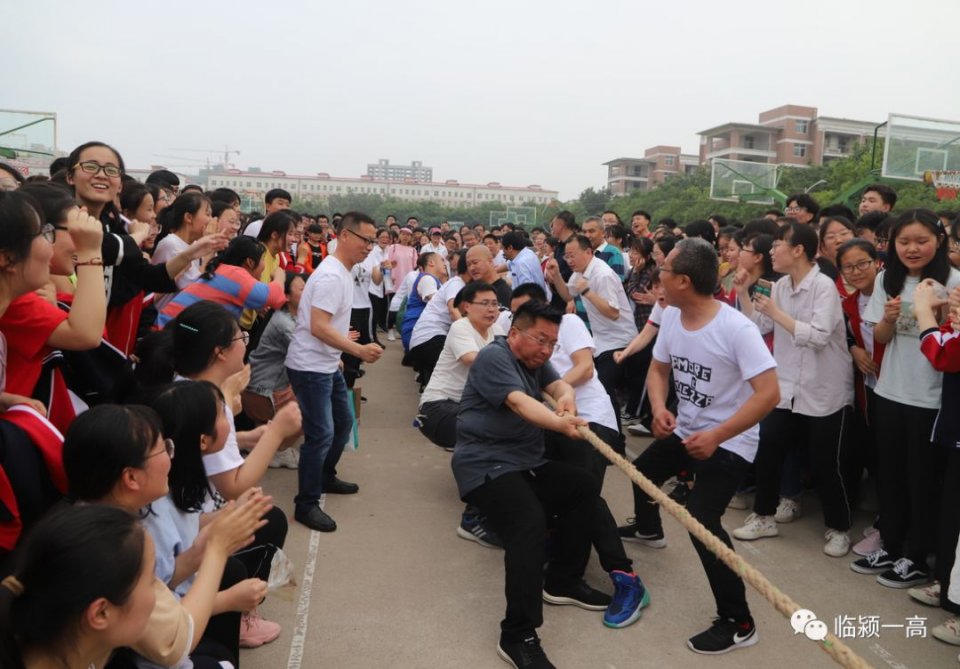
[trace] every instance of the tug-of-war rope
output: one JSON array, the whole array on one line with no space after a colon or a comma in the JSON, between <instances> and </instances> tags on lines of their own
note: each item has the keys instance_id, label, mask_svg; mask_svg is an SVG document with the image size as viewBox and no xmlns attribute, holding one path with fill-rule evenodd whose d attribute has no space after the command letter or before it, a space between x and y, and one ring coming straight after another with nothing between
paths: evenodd
<instances>
[{"instance_id":1,"label":"tug-of-war rope","mask_svg":"<svg viewBox=\"0 0 960 669\"><path fill-rule=\"evenodd\" d=\"M615 451L586 426L582 425L577 428L584 439L627 475L629 479L639 487L730 568L772 604L774 608L790 619L793 613L804 608L774 585L760 572L713 534L689 513L686 508L677 503L634 467L632 463ZM872 669L869 664L833 634L828 631L826 638L816 644L832 657L835 662L848 669ZM551 396L544 394L548 405L555 408L556 404Z\"/></svg>"}]
</instances>

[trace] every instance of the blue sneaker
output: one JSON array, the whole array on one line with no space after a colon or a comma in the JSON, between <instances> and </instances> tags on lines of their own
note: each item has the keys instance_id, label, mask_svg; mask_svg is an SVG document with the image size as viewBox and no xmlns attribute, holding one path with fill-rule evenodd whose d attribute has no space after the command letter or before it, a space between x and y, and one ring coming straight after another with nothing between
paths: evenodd
<instances>
[{"instance_id":1,"label":"blue sneaker","mask_svg":"<svg viewBox=\"0 0 960 669\"><path fill-rule=\"evenodd\" d=\"M615 588L613 597L603 616L603 624L608 627L615 628L622 628L630 625L638 620L641 616L642 609L649 605L650 601L649 593L635 573L629 573L621 571L611 571L610 576Z\"/></svg>"},{"instance_id":2,"label":"blue sneaker","mask_svg":"<svg viewBox=\"0 0 960 669\"><path fill-rule=\"evenodd\" d=\"M470 510L465 510L462 515L461 523L457 530L457 535L461 538L476 542L480 545L488 548L503 549L503 542L494 532L486 527L484 522L484 518L479 514Z\"/></svg>"}]
</instances>

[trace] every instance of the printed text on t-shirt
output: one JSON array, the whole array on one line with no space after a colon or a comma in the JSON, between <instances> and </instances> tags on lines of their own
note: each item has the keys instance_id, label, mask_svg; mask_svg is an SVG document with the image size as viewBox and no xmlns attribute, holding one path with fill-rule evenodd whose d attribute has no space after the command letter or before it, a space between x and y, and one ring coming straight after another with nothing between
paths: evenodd
<instances>
[{"instance_id":1,"label":"printed text on t-shirt","mask_svg":"<svg viewBox=\"0 0 960 669\"><path fill-rule=\"evenodd\" d=\"M684 400L698 407L703 408L711 405L714 397L703 393L697 390L697 382L701 381L709 383L712 376L712 368L679 356L671 356L672 366L674 373L674 382L676 394L680 400ZM689 375L688 383L681 379L681 375Z\"/></svg>"}]
</instances>

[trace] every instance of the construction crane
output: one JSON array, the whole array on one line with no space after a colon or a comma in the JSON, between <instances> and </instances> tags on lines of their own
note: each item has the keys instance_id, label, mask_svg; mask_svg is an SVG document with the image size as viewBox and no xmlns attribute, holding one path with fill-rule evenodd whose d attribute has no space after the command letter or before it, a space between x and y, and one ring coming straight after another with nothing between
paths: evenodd
<instances>
[{"instance_id":1,"label":"construction crane","mask_svg":"<svg viewBox=\"0 0 960 669\"><path fill-rule=\"evenodd\" d=\"M206 163L207 168L211 167L210 155L215 155L222 156L222 165L226 168L230 168L234 166L230 159L232 154L239 156L240 150L232 150L225 144L222 150L217 149L215 150L184 148L173 148L168 150L173 151L184 152L203 153L207 154ZM193 160L191 159L183 158L183 160Z\"/></svg>"}]
</instances>

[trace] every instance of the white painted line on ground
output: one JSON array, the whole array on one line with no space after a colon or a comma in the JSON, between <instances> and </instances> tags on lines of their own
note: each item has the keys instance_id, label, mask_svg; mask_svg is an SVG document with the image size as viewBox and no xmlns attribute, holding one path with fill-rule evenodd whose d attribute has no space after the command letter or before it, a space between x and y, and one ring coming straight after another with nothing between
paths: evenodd
<instances>
[{"instance_id":1,"label":"white painted line on ground","mask_svg":"<svg viewBox=\"0 0 960 669\"><path fill-rule=\"evenodd\" d=\"M889 666L893 669L909 669L908 665L904 664L893 656L893 654L888 651L877 643L875 643L870 646L870 650L874 653Z\"/></svg>"},{"instance_id":2,"label":"white painted line on ground","mask_svg":"<svg viewBox=\"0 0 960 669\"><path fill-rule=\"evenodd\" d=\"M296 624L291 642L291 646L287 669L300 669L302 664L312 591L312 585L318 552L320 533L316 531L311 531L308 554L301 583L301 590L297 609Z\"/></svg>"}]
</instances>

